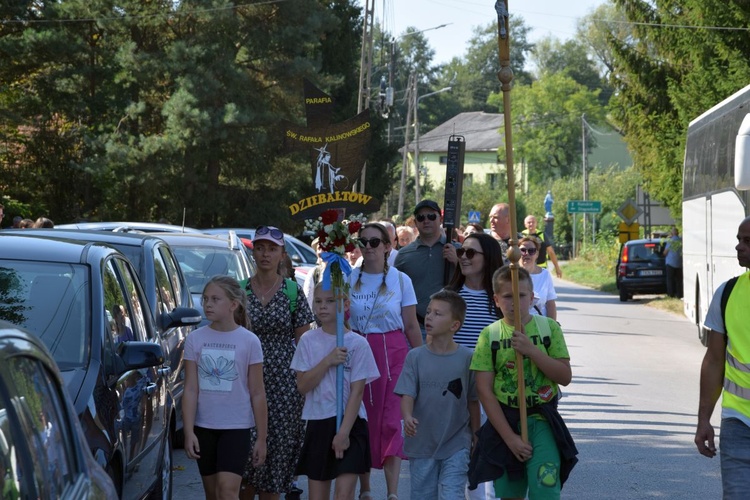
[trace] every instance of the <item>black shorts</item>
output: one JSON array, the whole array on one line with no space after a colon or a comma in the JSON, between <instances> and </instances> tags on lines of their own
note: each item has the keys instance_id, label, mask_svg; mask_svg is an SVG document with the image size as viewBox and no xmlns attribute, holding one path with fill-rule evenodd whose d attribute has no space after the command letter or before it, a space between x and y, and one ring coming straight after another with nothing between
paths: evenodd
<instances>
[{"instance_id":1,"label":"black shorts","mask_svg":"<svg viewBox=\"0 0 750 500\"><path fill-rule=\"evenodd\" d=\"M199 470L201 476L209 476L221 472L230 472L241 476L250 453L251 429L211 429L195 426L194 431L199 443L200 451L200 457L197 461Z\"/></svg>"},{"instance_id":2,"label":"black shorts","mask_svg":"<svg viewBox=\"0 0 750 500\"><path fill-rule=\"evenodd\" d=\"M333 439L336 434L336 416L323 420L308 420L303 447L296 471L297 475L304 475L313 480L322 481L330 481L343 474L362 474L370 471L371 461L367 421L358 416L349 434L350 444L342 459L336 459L332 446Z\"/></svg>"}]
</instances>

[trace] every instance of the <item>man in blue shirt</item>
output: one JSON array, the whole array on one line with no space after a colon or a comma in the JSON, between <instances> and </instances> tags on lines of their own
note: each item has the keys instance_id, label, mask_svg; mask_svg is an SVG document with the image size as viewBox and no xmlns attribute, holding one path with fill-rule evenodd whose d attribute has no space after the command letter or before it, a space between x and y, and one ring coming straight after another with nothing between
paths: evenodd
<instances>
[{"instance_id":1,"label":"man in blue shirt","mask_svg":"<svg viewBox=\"0 0 750 500\"><path fill-rule=\"evenodd\" d=\"M682 240L676 227L672 227L671 231L671 235L665 246L667 286L667 293L669 297L682 298L683 294L682 252Z\"/></svg>"}]
</instances>

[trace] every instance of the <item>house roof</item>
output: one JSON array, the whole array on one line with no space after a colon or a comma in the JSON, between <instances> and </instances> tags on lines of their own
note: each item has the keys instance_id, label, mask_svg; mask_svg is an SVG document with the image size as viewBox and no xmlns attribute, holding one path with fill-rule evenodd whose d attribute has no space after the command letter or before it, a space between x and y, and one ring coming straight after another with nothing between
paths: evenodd
<instances>
[{"instance_id":1,"label":"house roof","mask_svg":"<svg viewBox=\"0 0 750 500\"><path fill-rule=\"evenodd\" d=\"M419 146L420 152L440 152L447 151L448 142L451 135L458 135L463 136L466 142L465 151L497 151L502 144L504 139L499 130L503 123L503 114L480 112L467 112L461 113L446 121L435 128L419 137ZM414 151L416 141L411 141L408 147L410 151Z\"/></svg>"}]
</instances>

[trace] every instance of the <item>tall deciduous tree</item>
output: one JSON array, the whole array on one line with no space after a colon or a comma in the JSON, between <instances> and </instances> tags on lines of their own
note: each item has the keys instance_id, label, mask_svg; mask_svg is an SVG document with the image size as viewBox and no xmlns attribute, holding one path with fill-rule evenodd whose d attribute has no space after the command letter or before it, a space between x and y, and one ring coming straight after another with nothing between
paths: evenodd
<instances>
[{"instance_id":1,"label":"tall deciduous tree","mask_svg":"<svg viewBox=\"0 0 750 500\"><path fill-rule=\"evenodd\" d=\"M511 94L514 130L514 160L528 164L530 180L536 182L568 176L580 170L582 145L582 115L586 114L586 120L592 124L601 123L604 118L604 109L598 101L599 90L591 91L563 73L551 73L529 85L515 87ZM502 94L493 94L488 101L498 109L502 109ZM588 140L587 145L588 151L595 145L593 140ZM504 158L505 152L499 151L500 158Z\"/></svg>"},{"instance_id":2,"label":"tall deciduous tree","mask_svg":"<svg viewBox=\"0 0 750 500\"><path fill-rule=\"evenodd\" d=\"M631 34L624 38L612 29L607 39L613 58L612 84L616 91L612 101L612 116L624 133L637 167L642 174L650 194L668 205L676 216L681 213L681 174L687 125L693 118L747 84L750 77L750 47L745 30L750 22L750 4L740 0L683 0L678 3L672 1L614 0L615 4L633 24Z\"/></svg>"}]
</instances>

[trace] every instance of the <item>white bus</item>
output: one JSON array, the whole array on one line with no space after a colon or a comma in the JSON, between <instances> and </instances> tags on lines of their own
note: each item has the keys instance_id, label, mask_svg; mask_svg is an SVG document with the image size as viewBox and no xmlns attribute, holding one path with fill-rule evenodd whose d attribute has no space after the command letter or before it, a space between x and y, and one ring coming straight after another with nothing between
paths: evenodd
<instances>
[{"instance_id":1,"label":"white bus","mask_svg":"<svg viewBox=\"0 0 750 500\"><path fill-rule=\"evenodd\" d=\"M750 87L749 85L699 116L689 124L683 171L683 256L684 312L697 326L699 339L705 344L706 332L703 323L713 293L721 283L744 271L738 264L735 248L737 231L740 222L749 214L750 163Z\"/></svg>"}]
</instances>

